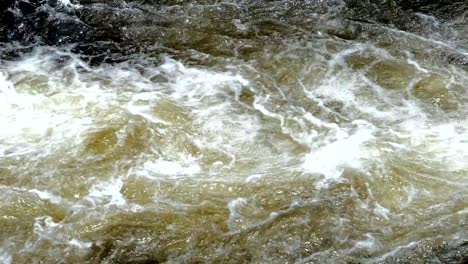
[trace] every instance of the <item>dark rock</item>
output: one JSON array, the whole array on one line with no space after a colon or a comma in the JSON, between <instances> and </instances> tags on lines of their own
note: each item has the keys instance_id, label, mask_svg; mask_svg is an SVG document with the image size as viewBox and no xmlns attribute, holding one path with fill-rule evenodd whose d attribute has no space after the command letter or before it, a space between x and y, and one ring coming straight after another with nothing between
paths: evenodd
<instances>
[{"instance_id":1,"label":"dark rock","mask_svg":"<svg viewBox=\"0 0 468 264\"><path fill-rule=\"evenodd\" d=\"M104 56L93 57L98 53L105 53L106 51L119 52L118 45L100 45L90 45L94 43L111 42L122 43L119 32L108 30L103 30L98 25L91 26L86 23L86 21L93 18L81 14L81 9L75 9L63 6L56 0L2 0L0 3L0 42L4 46L14 42L18 50L16 51L10 47L3 49L0 53L0 58L11 58L21 54L23 50L32 45L65 46L73 45L73 51L94 58L93 61L100 61L96 58ZM98 19L100 25L107 25L109 21L105 21L105 16Z\"/></svg>"},{"instance_id":2,"label":"dark rock","mask_svg":"<svg viewBox=\"0 0 468 264\"><path fill-rule=\"evenodd\" d=\"M448 19L452 17L461 15L466 10L467 0L414 0L410 1L406 0L395 0L396 4L405 10L410 10L414 12L418 12L433 15L444 18Z\"/></svg>"},{"instance_id":3,"label":"dark rock","mask_svg":"<svg viewBox=\"0 0 468 264\"><path fill-rule=\"evenodd\" d=\"M446 20L451 20L462 15L462 14L468 10L468 0L344 0L346 3L348 17L357 20L393 25L400 29L406 30L417 15L418 13L435 16L436 18Z\"/></svg>"}]
</instances>

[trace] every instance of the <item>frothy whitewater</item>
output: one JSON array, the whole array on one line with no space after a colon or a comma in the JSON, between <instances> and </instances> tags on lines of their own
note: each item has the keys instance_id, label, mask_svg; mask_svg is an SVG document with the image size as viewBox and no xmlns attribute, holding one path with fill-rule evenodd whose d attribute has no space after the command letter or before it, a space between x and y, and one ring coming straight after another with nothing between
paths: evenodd
<instances>
[{"instance_id":1,"label":"frothy whitewater","mask_svg":"<svg viewBox=\"0 0 468 264\"><path fill-rule=\"evenodd\" d=\"M441 49L466 54L464 49L440 38L414 35L387 28L386 35L399 40L388 46L378 40L348 41L317 31L315 40L297 38L263 43L263 47L244 56L222 57L192 49L188 58L168 52L156 56L140 55L112 64L91 65L68 49L39 46L15 59L0 62L0 263L372 263L397 261L399 257L410 263L427 263L449 244L466 236L468 213L468 75L465 68L444 62L431 53ZM244 32L253 25L235 20L236 31ZM80 8L67 1L61 1L70 8Z\"/></svg>"}]
</instances>

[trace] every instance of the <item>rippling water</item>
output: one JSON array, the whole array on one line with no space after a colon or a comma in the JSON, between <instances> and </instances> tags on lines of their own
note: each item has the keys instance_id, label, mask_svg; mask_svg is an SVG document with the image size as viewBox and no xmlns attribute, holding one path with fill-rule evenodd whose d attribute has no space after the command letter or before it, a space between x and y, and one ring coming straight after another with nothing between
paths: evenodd
<instances>
[{"instance_id":1,"label":"rippling water","mask_svg":"<svg viewBox=\"0 0 468 264\"><path fill-rule=\"evenodd\" d=\"M111 31L118 27L125 44L137 39L141 50L134 49L109 63L110 50L99 63L73 52L73 45L28 47L15 58L3 59L0 66L0 263L380 263L462 263L467 243L468 195L468 75L466 65L452 61L468 56L463 20L444 20L417 13L412 28L407 29L356 19L343 19L344 2L335 1L174 1L102 4L96 1L62 2L62 7L91 14L86 22L91 26L101 16L110 23L99 27ZM10 52L17 43L3 43L1 53Z\"/></svg>"}]
</instances>

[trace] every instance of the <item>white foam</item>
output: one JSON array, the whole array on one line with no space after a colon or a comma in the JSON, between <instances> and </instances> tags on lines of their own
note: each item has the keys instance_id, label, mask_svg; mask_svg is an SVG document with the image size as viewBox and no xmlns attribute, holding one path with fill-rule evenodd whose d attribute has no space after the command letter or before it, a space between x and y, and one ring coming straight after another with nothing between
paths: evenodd
<instances>
[{"instance_id":1,"label":"white foam","mask_svg":"<svg viewBox=\"0 0 468 264\"><path fill-rule=\"evenodd\" d=\"M54 222L50 216L42 216L34 219L33 230L35 237L31 237L25 244L21 251L28 252L34 252L40 244L41 240L46 240L54 244L57 240L57 235L61 226L61 224Z\"/></svg>"},{"instance_id":2,"label":"white foam","mask_svg":"<svg viewBox=\"0 0 468 264\"><path fill-rule=\"evenodd\" d=\"M211 98L214 100L216 95L224 95L227 91L231 91L238 95L242 87L250 83L240 75L227 72L218 72L186 67L181 63L166 57L164 64L160 66L160 70L170 78L171 82L169 93L171 97L179 102L185 102L190 105L199 105L204 99Z\"/></svg>"},{"instance_id":3,"label":"white foam","mask_svg":"<svg viewBox=\"0 0 468 264\"><path fill-rule=\"evenodd\" d=\"M200 125L201 129L198 137L194 138L194 142L200 149L215 149L220 151L231 157L231 162L226 166L233 166L236 161L236 157L243 155L242 151L250 144L254 144L259 130L261 129L258 118L251 115L239 113L228 104L221 104L216 107L212 107L205 109L201 112L197 113L196 125Z\"/></svg>"},{"instance_id":4,"label":"white foam","mask_svg":"<svg viewBox=\"0 0 468 264\"><path fill-rule=\"evenodd\" d=\"M82 5L70 3L72 2L69 0L59 0L59 2L60 2L62 6L70 8L80 8L81 6Z\"/></svg>"},{"instance_id":5,"label":"white foam","mask_svg":"<svg viewBox=\"0 0 468 264\"><path fill-rule=\"evenodd\" d=\"M362 168L362 160L371 158L372 152L365 149L365 143L374 138L373 135L374 128L367 123L356 123L357 127L354 132L346 131L340 129L334 138L328 139L327 142L316 142L311 146L312 150L305 157L302 167L305 171L322 174L325 178L325 181L320 184L322 185L331 180L337 180L339 178L346 167L355 168Z\"/></svg>"},{"instance_id":6,"label":"white foam","mask_svg":"<svg viewBox=\"0 0 468 264\"><path fill-rule=\"evenodd\" d=\"M418 191L412 184L410 187L406 188L407 190L407 197L406 201L401 204L400 207L400 208L404 208L408 207L412 203L416 196L418 192Z\"/></svg>"},{"instance_id":7,"label":"white foam","mask_svg":"<svg viewBox=\"0 0 468 264\"><path fill-rule=\"evenodd\" d=\"M368 233L364 235L368 238L365 240L357 241L353 247L350 251L352 251L360 249L373 249L380 245L380 244L376 238L369 233Z\"/></svg>"},{"instance_id":8,"label":"white foam","mask_svg":"<svg viewBox=\"0 0 468 264\"><path fill-rule=\"evenodd\" d=\"M390 211L389 209L382 206L377 202L375 204L374 213L381 216L382 217L387 220L389 220Z\"/></svg>"},{"instance_id":9,"label":"white foam","mask_svg":"<svg viewBox=\"0 0 468 264\"><path fill-rule=\"evenodd\" d=\"M53 240L53 238L56 232L60 225L60 224L54 222L52 218L50 216L46 216L44 217L39 217L35 219L35 222L33 228L34 233L38 235L40 239L44 239Z\"/></svg>"},{"instance_id":10,"label":"white foam","mask_svg":"<svg viewBox=\"0 0 468 264\"><path fill-rule=\"evenodd\" d=\"M8 264L12 263L12 256L10 252L11 252L11 246L7 245L8 244L12 244L10 243L4 242L3 242L1 247L0 245L0 263L4 264Z\"/></svg>"},{"instance_id":11,"label":"white foam","mask_svg":"<svg viewBox=\"0 0 468 264\"><path fill-rule=\"evenodd\" d=\"M194 175L200 172L201 170L200 166L196 163L194 159L189 157L181 157L181 159L185 161L184 164L179 163L181 162L165 160L160 158L152 161L146 161L143 166L143 168L137 171L138 174L152 178L154 174L155 175L170 175L174 176L182 174L183 175Z\"/></svg>"},{"instance_id":12,"label":"white foam","mask_svg":"<svg viewBox=\"0 0 468 264\"><path fill-rule=\"evenodd\" d=\"M248 176L245 181L248 182L256 182L260 180L263 176L264 175L258 174L254 174L249 176Z\"/></svg>"},{"instance_id":13,"label":"white foam","mask_svg":"<svg viewBox=\"0 0 468 264\"><path fill-rule=\"evenodd\" d=\"M399 246L389 252L386 253L381 256L370 261L367 263L380 263L389 257L392 256L396 255L400 250L408 248L412 248L418 245L420 241L414 241L405 245Z\"/></svg>"},{"instance_id":14,"label":"white foam","mask_svg":"<svg viewBox=\"0 0 468 264\"><path fill-rule=\"evenodd\" d=\"M284 119L282 115L278 114L268 110L264 105L268 100L269 96L265 97L267 98L258 97L260 96L255 96L254 102L253 104L254 108L261 112L263 115L279 120L282 127L284 124Z\"/></svg>"},{"instance_id":15,"label":"white foam","mask_svg":"<svg viewBox=\"0 0 468 264\"><path fill-rule=\"evenodd\" d=\"M92 243L90 242L84 242L77 239L73 239L68 242L68 244L70 244L72 246L76 247L80 249L87 249L91 247L92 245Z\"/></svg>"},{"instance_id":16,"label":"white foam","mask_svg":"<svg viewBox=\"0 0 468 264\"><path fill-rule=\"evenodd\" d=\"M415 60L411 57L410 56L407 60L407 63L414 66L418 71L425 73L429 73L429 70L428 70L424 68Z\"/></svg>"},{"instance_id":17,"label":"white foam","mask_svg":"<svg viewBox=\"0 0 468 264\"><path fill-rule=\"evenodd\" d=\"M417 148L427 154L423 157L447 165L447 169L452 171L468 169L468 139L468 121L434 124L415 119L409 119L401 124L401 129L405 131L405 133L399 135L410 139L410 147Z\"/></svg>"},{"instance_id":18,"label":"white foam","mask_svg":"<svg viewBox=\"0 0 468 264\"><path fill-rule=\"evenodd\" d=\"M41 191L36 189L32 189L28 191L34 193L39 196L40 199L44 200L48 200L53 203L58 204L59 204L64 201L62 201L61 197L54 195L46 191Z\"/></svg>"},{"instance_id":19,"label":"white foam","mask_svg":"<svg viewBox=\"0 0 468 264\"><path fill-rule=\"evenodd\" d=\"M239 215L237 209L238 211L238 208L247 204L247 200L244 198L239 198L241 197L229 201L227 206L229 210L229 216L226 222L230 230L235 230L235 221L238 219Z\"/></svg>"},{"instance_id":20,"label":"white foam","mask_svg":"<svg viewBox=\"0 0 468 264\"><path fill-rule=\"evenodd\" d=\"M123 185L123 181L118 178L114 178L110 180L105 182L100 182L92 186L88 194L84 199L90 201L95 205L106 206L111 206L113 205L118 206L122 206L128 203L121 192Z\"/></svg>"},{"instance_id":21,"label":"white foam","mask_svg":"<svg viewBox=\"0 0 468 264\"><path fill-rule=\"evenodd\" d=\"M42 191L37 189L30 189L18 187L0 185L0 189L12 190L20 192L27 192L36 194L40 199L49 201L52 203L59 204L64 202L63 198L46 191Z\"/></svg>"},{"instance_id":22,"label":"white foam","mask_svg":"<svg viewBox=\"0 0 468 264\"><path fill-rule=\"evenodd\" d=\"M65 143L72 146L80 142L80 133L84 131L92 122L89 116L82 113L82 104L84 96L79 94L79 88L74 92L69 92L67 87L62 84L59 86L53 82L45 83L51 91L55 90L53 95L38 94L34 91L35 87L31 84L31 91L27 91L17 92L12 82L6 79L4 74L0 74L0 128L0 155L5 156L22 155L39 150L43 153L49 150ZM27 69L31 72L16 72L15 75L30 74L34 79L34 75L40 75L44 69L39 68L35 68L36 64L29 64L26 60L18 64L18 68L12 72ZM29 67L20 67L21 64L25 64Z\"/></svg>"}]
</instances>

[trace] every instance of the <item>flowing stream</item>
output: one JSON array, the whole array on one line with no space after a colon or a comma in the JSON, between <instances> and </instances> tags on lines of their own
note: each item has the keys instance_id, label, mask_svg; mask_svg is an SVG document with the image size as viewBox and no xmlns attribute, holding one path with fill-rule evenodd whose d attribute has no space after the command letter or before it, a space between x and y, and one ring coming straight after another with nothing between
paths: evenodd
<instances>
[{"instance_id":1,"label":"flowing stream","mask_svg":"<svg viewBox=\"0 0 468 264\"><path fill-rule=\"evenodd\" d=\"M464 16L453 19L443 19L429 14L415 13L411 29L343 17L346 7L342 1L147 1L115 1L114 5L85 0L75 2L63 1L48 9L88 14L87 26L96 27L98 18L107 21L99 30L117 30L126 44L138 40L137 48L123 54L108 50L95 62L93 55L82 55L74 51L74 43L61 45L2 43L0 54L21 50L14 56L3 56L0 62L0 263L398 263L463 263L468 253L468 68L462 60L468 60L467 25Z\"/></svg>"}]
</instances>

